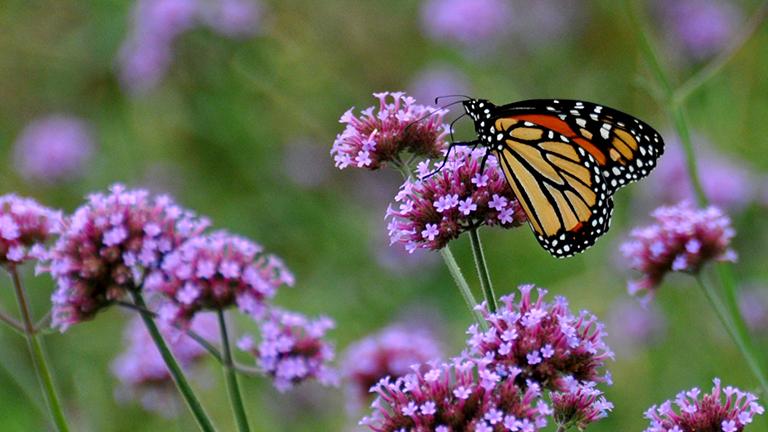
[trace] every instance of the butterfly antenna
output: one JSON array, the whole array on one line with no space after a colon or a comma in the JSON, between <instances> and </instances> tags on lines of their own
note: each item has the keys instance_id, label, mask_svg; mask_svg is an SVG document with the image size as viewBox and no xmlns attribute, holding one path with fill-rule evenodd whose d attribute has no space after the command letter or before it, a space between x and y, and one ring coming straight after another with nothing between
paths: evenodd
<instances>
[{"instance_id":1,"label":"butterfly antenna","mask_svg":"<svg viewBox=\"0 0 768 432\"><path fill-rule=\"evenodd\" d=\"M447 163L447 161L449 158L451 150L455 147L455 144L454 144L449 145L449 146L445 156L441 164L438 168L424 176L419 179L421 180L425 180L441 171Z\"/></svg>"},{"instance_id":2,"label":"butterfly antenna","mask_svg":"<svg viewBox=\"0 0 768 432\"><path fill-rule=\"evenodd\" d=\"M473 99L471 97L464 95L458 94L454 94L452 95L447 95L437 96L434 103L437 105L438 104L440 99L452 97L461 97L465 100Z\"/></svg>"},{"instance_id":3,"label":"butterfly antenna","mask_svg":"<svg viewBox=\"0 0 768 432\"><path fill-rule=\"evenodd\" d=\"M462 115L461 115L455 119L450 123L449 130L451 138L451 142L455 142L454 133L453 135L454 127L453 129L454 124L460 120L462 118L467 115L466 113L462 113Z\"/></svg>"},{"instance_id":4,"label":"butterfly antenna","mask_svg":"<svg viewBox=\"0 0 768 432\"><path fill-rule=\"evenodd\" d=\"M404 133L414 124L418 123L427 118L430 117L436 113L449 107L458 103L462 102L464 101L460 100L458 101L452 102L443 106L440 106L432 110L427 114L418 119L413 121L407 125L403 131Z\"/></svg>"}]
</instances>

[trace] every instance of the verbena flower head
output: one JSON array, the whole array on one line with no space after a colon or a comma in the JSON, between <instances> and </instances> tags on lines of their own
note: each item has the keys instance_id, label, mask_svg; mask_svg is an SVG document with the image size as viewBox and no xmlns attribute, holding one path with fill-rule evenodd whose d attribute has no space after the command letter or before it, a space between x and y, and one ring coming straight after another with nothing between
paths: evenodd
<instances>
[{"instance_id":1,"label":"verbena flower head","mask_svg":"<svg viewBox=\"0 0 768 432\"><path fill-rule=\"evenodd\" d=\"M651 225L634 229L630 234L630 239L621 246L621 252L628 261L630 267L643 273L640 278L629 283L629 294L653 294L667 272L674 271L696 273L707 261L736 261L736 254L730 247L731 240L735 234L729 218L719 208L711 206L705 209L696 209L686 201L675 206L658 208L651 215L657 222Z\"/></svg>"},{"instance_id":2,"label":"verbena flower head","mask_svg":"<svg viewBox=\"0 0 768 432\"><path fill-rule=\"evenodd\" d=\"M677 395L674 401L666 401L659 406L653 406L644 415L652 422L645 432L742 432L745 426L752 422L754 416L764 414L764 408L758 403L755 395L730 386L721 389L720 379L713 379L714 387L710 393L702 395L701 391L697 388L682 392Z\"/></svg>"},{"instance_id":3,"label":"verbena flower head","mask_svg":"<svg viewBox=\"0 0 768 432\"><path fill-rule=\"evenodd\" d=\"M422 22L427 35L437 40L457 43L467 48L475 47L494 42L508 32L509 24L514 18L511 5L507 0L427 0L423 5L421 10Z\"/></svg>"},{"instance_id":4,"label":"verbena flower head","mask_svg":"<svg viewBox=\"0 0 768 432\"><path fill-rule=\"evenodd\" d=\"M293 285L293 277L278 257L264 253L263 248L247 239L220 231L208 235L192 237L165 257L161 267L147 278L146 289L162 293L169 301L160 308L160 317L182 324L200 310L221 310L235 305L245 313L258 318L264 311L266 300L273 297L280 285Z\"/></svg>"},{"instance_id":5,"label":"verbena flower head","mask_svg":"<svg viewBox=\"0 0 768 432\"><path fill-rule=\"evenodd\" d=\"M334 358L334 347L325 339L327 331L334 327L334 322L329 318L310 319L298 313L271 308L268 315L260 324L260 338L258 342L250 335L243 336L238 342L238 348L255 356L257 367L273 379L274 386L280 391L288 390L295 385L310 379L315 379L326 385L336 385L338 380L337 372L328 365Z\"/></svg>"},{"instance_id":6,"label":"verbena flower head","mask_svg":"<svg viewBox=\"0 0 768 432\"><path fill-rule=\"evenodd\" d=\"M369 389L383 378L388 376L394 380L412 372L412 366L426 363L432 360L437 360L443 356L438 342L429 331L402 324L397 324L388 327L349 346L343 358L342 367L345 376L350 406L358 406L360 402L368 400Z\"/></svg>"},{"instance_id":7,"label":"verbena flower head","mask_svg":"<svg viewBox=\"0 0 768 432\"><path fill-rule=\"evenodd\" d=\"M506 431L535 432L546 426L546 417L552 413L549 407L542 399L539 386L533 382L525 389L518 387L513 379L501 380L499 376L486 368L483 361L456 357L451 363L434 363L429 367L397 379L383 378L372 390L379 396L372 405L373 414L360 422L376 432L457 432L466 431L495 432Z\"/></svg>"},{"instance_id":8,"label":"verbena flower head","mask_svg":"<svg viewBox=\"0 0 768 432\"><path fill-rule=\"evenodd\" d=\"M596 388L596 384L591 382L581 383L569 377L566 381L564 391L554 392L551 395L554 422L568 430L575 427L581 430L585 429L589 424L606 417L613 408L613 404L607 401L600 390Z\"/></svg>"},{"instance_id":9,"label":"verbena flower head","mask_svg":"<svg viewBox=\"0 0 768 432\"><path fill-rule=\"evenodd\" d=\"M69 325L92 318L97 312L127 295L128 291L141 289L146 275L158 268L163 257L189 238L200 234L208 225L208 220L197 218L193 213L178 206L167 196L152 197L146 190L127 190L121 185L113 185L107 194L98 193L90 195L86 204L77 209L74 214L64 220L62 233L50 252L50 261L46 270L50 272L58 286L52 297L53 307L52 325L64 331Z\"/></svg>"},{"instance_id":10,"label":"verbena flower head","mask_svg":"<svg viewBox=\"0 0 768 432\"><path fill-rule=\"evenodd\" d=\"M440 155L445 145L444 138L448 131L448 126L443 123L444 110L438 110L434 107L416 104L415 100L402 92L384 92L373 94L379 101L379 107L370 107L362 111L360 116L356 117L351 108L341 116L340 123L346 124L344 131L337 136L331 150L336 166L340 169L351 167L365 168L374 170L389 162L397 161L401 153L407 152L417 156L432 157Z\"/></svg>"},{"instance_id":11,"label":"verbena flower head","mask_svg":"<svg viewBox=\"0 0 768 432\"><path fill-rule=\"evenodd\" d=\"M41 205L32 199L19 197L13 194L0 195L0 265L5 266L18 264L31 259L43 259L46 254L44 244L55 234L59 233L61 220L61 213L45 207Z\"/></svg>"},{"instance_id":12,"label":"verbena flower head","mask_svg":"<svg viewBox=\"0 0 768 432\"><path fill-rule=\"evenodd\" d=\"M115 394L119 400L138 399L145 409L168 416L176 413L175 407L178 403L175 399L177 392L171 376L161 355L149 334L140 316L136 315L128 324L124 332L125 349L112 363L112 372L121 383ZM200 344L182 332L168 324L160 322L158 327L178 362L183 368L188 369L202 362L208 353ZM191 323L191 329L210 343L219 343L218 319L212 314L201 314Z\"/></svg>"},{"instance_id":13,"label":"verbena flower head","mask_svg":"<svg viewBox=\"0 0 768 432\"><path fill-rule=\"evenodd\" d=\"M30 123L23 131L16 141L15 146L15 165L17 171L25 178L29 180L47 183L52 183L77 177L86 172L85 166L91 157L94 147L93 137L90 127L84 120L68 115L55 114L40 118Z\"/></svg>"},{"instance_id":14,"label":"verbena flower head","mask_svg":"<svg viewBox=\"0 0 768 432\"><path fill-rule=\"evenodd\" d=\"M734 36L739 25L741 14L738 8L731 2L720 0L682 0L673 2L660 2L662 17L666 24L665 28L670 28L672 42L686 54L695 60L701 60L724 49Z\"/></svg>"},{"instance_id":15,"label":"verbena flower head","mask_svg":"<svg viewBox=\"0 0 768 432\"><path fill-rule=\"evenodd\" d=\"M610 382L610 374L604 370L606 360L613 358L613 354L604 341L605 333L603 324L593 315L585 310L574 316L569 309L566 299L558 296L551 304L544 301L546 290L538 289L538 297L534 302L531 297L534 285L523 285L519 287L521 296L518 302L513 295L501 297L502 304L495 313L490 313L484 305L479 308L490 328L484 332L475 324L468 329L470 353L489 361L489 367L502 377L515 377L519 385L534 381L549 390L567 390L569 378L582 382Z\"/></svg>"},{"instance_id":16,"label":"verbena flower head","mask_svg":"<svg viewBox=\"0 0 768 432\"><path fill-rule=\"evenodd\" d=\"M395 209L391 205L387 212L388 226L391 243L401 243L409 252L418 248L438 250L476 224L508 228L517 227L526 220L524 213L507 182L496 160L492 155L488 157L484 170L480 173L480 164L485 153L484 149L471 150L465 147L457 147L452 150L444 167L434 175L421 179L442 165L442 160L421 162L417 171L418 179L409 179L401 187L395 198Z\"/></svg>"}]
</instances>

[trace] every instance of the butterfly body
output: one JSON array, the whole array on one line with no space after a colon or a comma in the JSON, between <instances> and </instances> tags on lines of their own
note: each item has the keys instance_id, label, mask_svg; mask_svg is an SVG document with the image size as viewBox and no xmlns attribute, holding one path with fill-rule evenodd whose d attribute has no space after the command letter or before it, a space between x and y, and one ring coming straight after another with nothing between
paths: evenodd
<instances>
[{"instance_id":1,"label":"butterfly body","mask_svg":"<svg viewBox=\"0 0 768 432\"><path fill-rule=\"evenodd\" d=\"M655 130L640 120L614 109L588 102L573 100L530 100L499 106L482 99L471 99L463 102L467 114L473 119L478 138L472 144L485 146L494 155L525 212L538 241L548 252L557 257L566 257L582 251L594 244L596 240L608 230L613 209L612 194L620 188L649 174L663 151L663 140Z\"/></svg>"}]
</instances>

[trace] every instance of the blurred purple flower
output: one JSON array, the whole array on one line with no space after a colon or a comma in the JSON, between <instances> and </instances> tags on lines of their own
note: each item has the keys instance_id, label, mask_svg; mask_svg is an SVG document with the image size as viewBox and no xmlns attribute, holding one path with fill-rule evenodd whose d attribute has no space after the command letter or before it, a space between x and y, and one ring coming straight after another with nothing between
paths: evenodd
<instances>
[{"instance_id":1,"label":"blurred purple flower","mask_svg":"<svg viewBox=\"0 0 768 432\"><path fill-rule=\"evenodd\" d=\"M511 34L515 39L530 50L534 50L543 46L563 41L582 26L588 20L584 19L590 7L590 3L579 0L515 0L511 2L515 12L515 17L508 22Z\"/></svg>"},{"instance_id":2,"label":"blurred purple flower","mask_svg":"<svg viewBox=\"0 0 768 432\"><path fill-rule=\"evenodd\" d=\"M297 185L306 188L312 188L320 186L328 180L331 174L331 170L328 164L317 162L323 160L327 155L327 147L322 146L312 139L304 137L290 141L284 146L283 161L284 171L287 177Z\"/></svg>"},{"instance_id":3,"label":"blurred purple flower","mask_svg":"<svg viewBox=\"0 0 768 432\"><path fill-rule=\"evenodd\" d=\"M593 315L584 310L576 316L571 313L566 298L556 297L552 304L544 302L546 290L538 289L538 299L533 303L531 297L532 285L521 285L519 289L522 295L518 303L512 295L501 297L502 304L495 313L490 313L484 304L480 309L489 326L488 330L482 331L476 323L470 327L468 344L471 354L479 356L489 362L489 368L502 377L516 377L518 385L534 382L549 390L567 391L570 377L582 383L591 382L611 382L610 374L604 370L606 360L613 358L613 354L604 341L605 336L604 325Z\"/></svg>"},{"instance_id":4,"label":"blurred purple flower","mask_svg":"<svg viewBox=\"0 0 768 432\"><path fill-rule=\"evenodd\" d=\"M176 416L177 392L165 363L147 331L142 319L137 314L125 327L124 337L126 348L112 363L112 371L121 384L115 391L117 400L138 399L145 409L169 417ZM160 331L182 368L189 369L205 359L207 351L190 337L166 323L157 323ZM220 341L216 316L212 314L201 314L196 317L191 325L191 329L212 344Z\"/></svg>"},{"instance_id":5,"label":"blurred purple flower","mask_svg":"<svg viewBox=\"0 0 768 432\"><path fill-rule=\"evenodd\" d=\"M701 391L697 388L682 392L677 395L674 402L670 400L666 401L659 406L652 406L644 416L652 422L644 432L710 431L715 432L741 432L747 424L751 423L754 416L763 414L764 408L758 403L756 395L728 386L721 390L720 380L716 378L711 393L701 396ZM677 408L677 412L673 407L673 403Z\"/></svg>"},{"instance_id":6,"label":"blurred purple flower","mask_svg":"<svg viewBox=\"0 0 768 432\"><path fill-rule=\"evenodd\" d=\"M395 198L397 209L390 207L387 212L389 234L392 243L402 243L409 252L418 248L438 250L477 223L490 226L499 225L505 229L520 226L526 219L494 156L488 157L484 171L480 173L480 163L486 149L471 150L465 147L457 147L452 150L445 166L437 173L423 180L409 179L402 186ZM443 164L441 159L432 163L428 160L420 163L417 172L419 178L424 177Z\"/></svg>"},{"instance_id":7,"label":"blurred purple flower","mask_svg":"<svg viewBox=\"0 0 768 432\"><path fill-rule=\"evenodd\" d=\"M16 169L25 179L49 183L53 183L81 176L87 172L86 166L92 155L94 144L92 133L89 125L83 120L72 116L56 114L40 118L30 123L16 140L15 147L15 161Z\"/></svg>"},{"instance_id":8,"label":"blurred purple flower","mask_svg":"<svg viewBox=\"0 0 768 432\"><path fill-rule=\"evenodd\" d=\"M59 234L62 217L61 213L48 208L41 205L33 199L19 197L13 194L0 195L0 265L4 266L20 264L25 261L35 259L40 260L45 259L47 253L44 245L55 234Z\"/></svg>"},{"instance_id":9,"label":"blurred purple flower","mask_svg":"<svg viewBox=\"0 0 768 432\"><path fill-rule=\"evenodd\" d=\"M215 31L228 37L241 38L255 34L259 29L262 13L261 4L254 0L214 0L210 1L190 0L136 0L129 34L124 41L120 50L118 61L120 79L127 90L136 93L145 92L155 87L165 76L171 64L173 55L173 44L178 37L187 31L202 24L206 24Z\"/></svg>"},{"instance_id":10,"label":"blurred purple flower","mask_svg":"<svg viewBox=\"0 0 768 432\"><path fill-rule=\"evenodd\" d=\"M675 206L658 208L651 215L657 221L654 225L632 229L630 239L621 246L621 252L628 261L630 267L643 273L641 278L629 282L628 287L630 294L635 295L643 293L652 296L667 272L673 271L697 273L703 265L712 260L723 261L736 261L736 254L730 247L730 242L735 234L729 218L720 209L712 206L702 210L696 209L686 201Z\"/></svg>"},{"instance_id":11,"label":"blurred purple flower","mask_svg":"<svg viewBox=\"0 0 768 432\"><path fill-rule=\"evenodd\" d=\"M261 29L261 24L264 13L263 6L259 0L217 0L212 3L207 3L203 5L203 19L207 25L217 32L225 36L233 38L246 38L258 33Z\"/></svg>"},{"instance_id":12,"label":"blurred purple flower","mask_svg":"<svg viewBox=\"0 0 768 432\"><path fill-rule=\"evenodd\" d=\"M418 432L437 432L470 431L489 432L505 430L527 432L534 432L546 427L547 417L553 412L542 398L539 386L533 382L525 389L518 388L514 379L501 380L500 376L487 368L482 360L458 358L449 363L434 363L430 366L395 380L384 378L371 390L379 395L372 405L373 414L359 422L377 432L397 432L407 430Z\"/></svg>"},{"instance_id":13,"label":"blurred purple flower","mask_svg":"<svg viewBox=\"0 0 768 432\"><path fill-rule=\"evenodd\" d=\"M667 1L660 1L657 6L664 24L668 31L673 44L682 49L689 56L696 60L700 60L717 53L728 45L737 29L741 19L741 13L734 3L721 0L678 0L673 2Z\"/></svg>"},{"instance_id":14,"label":"blurred purple flower","mask_svg":"<svg viewBox=\"0 0 768 432\"><path fill-rule=\"evenodd\" d=\"M415 99L402 92L384 92L373 94L379 101L378 112L373 113L377 107L370 107L362 111L360 117L355 117L351 108L340 117L340 123L346 124L344 131L336 137L331 152L336 165L340 170L351 166L376 170L388 162L399 162L401 152L408 152L416 156L437 157L445 146L444 138L448 131L448 126L443 123L444 110L437 110L433 107L415 104Z\"/></svg>"},{"instance_id":15,"label":"blurred purple flower","mask_svg":"<svg viewBox=\"0 0 768 432\"><path fill-rule=\"evenodd\" d=\"M509 23L515 18L510 3L506 0L427 0L422 4L421 13L422 24L427 35L436 40L457 43L467 48L475 47L495 42L508 33Z\"/></svg>"},{"instance_id":16,"label":"blurred purple flower","mask_svg":"<svg viewBox=\"0 0 768 432\"><path fill-rule=\"evenodd\" d=\"M745 321L751 330L762 334L768 327L768 291L762 286L758 287L753 287L745 289L740 292L739 305Z\"/></svg>"},{"instance_id":17,"label":"blurred purple flower","mask_svg":"<svg viewBox=\"0 0 768 432\"><path fill-rule=\"evenodd\" d=\"M278 257L264 253L263 248L247 239L220 231L212 234L190 238L165 257L161 266L147 277L145 288L150 291L162 293L168 301L161 306L159 313L162 318L182 325L202 310L221 310L235 305L243 312L260 319L266 307L265 301L273 297L280 286L293 284L293 277Z\"/></svg>"},{"instance_id":18,"label":"blurred purple flower","mask_svg":"<svg viewBox=\"0 0 768 432\"><path fill-rule=\"evenodd\" d=\"M249 334L238 340L238 348L255 356L257 365L266 375L272 377L275 387L281 392L309 379L316 379L321 383L327 385L336 385L338 380L337 372L330 368L328 364L334 357L333 347L324 339L327 331L334 327L334 322L325 316L315 320L311 320L301 314L272 308L266 318L260 324L260 341L256 342Z\"/></svg>"},{"instance_id":19,"label":"blurred purple flower","mask_svg":"<svg viewBox=\"0 0 768 432\"><path fill-rule=\"evenodd\" d=\"M556 392L551 395L553 414L556 423L564 430L569 430L574 427L583 430L591 423L606 417L613 408L613 404L607 401L594 382L581 383L569 377L566 381L564 391Z\"/></svg>"},{"instance_id":20,"label":"blurred purple flower","mask_svg":"<svg viewBox=\"0 0 768 432\"><path fill-rule=\"evenodd\" d=\"M412 366L424 364L432 360L438 360L443 356L439 344L430 331L421 328L397 324L385 328L380 331L350 345L343 356L342 368L347 384L347 391L350 407L360 406L362 402L368 402L369 390L383 378L388 377L394 380L412 372Z\"/></svg>"},{"instance_id":21,"label":"blurred purple flower","mask_svg":"<svg viewBox=\"0 0 768 432\"><path fill-rule=\"evenodd\" d=\"M607 326L613 330L607 338L618 354L630 357L637 347L649 345L660 339L666 328L666 318L654 303L643 304L633 299L622 298L611 306Z\"/></svg>"},{"instance_id":22,"label":"blurred purple flower","mask_svg":"<svg viewBox=\"0 0 768 432\"><path fill-rule=\"evenodd\" d=\"M436 97L457 94L466 94L470 93L470 85L466 76L456 69L446 66L437 66L425 69L419 72L414 78L409 86L409 93L417 100L433 103ZM457 108L462 114L464 109Z\"/></svg>"},{"instance_id":23,"label":"blurred purple flower","mask_svg":"<svg viewBox=\"0 0 768 432\"><path fill-rule=\"evenodd\" d=\"M208 225L208 220L198 218L191 212L178 206L167 196L150 197L149 193L143 190L127 190L121 185L113 185L107 194L98 193L90 195L87 202L64 220L61 235L50 252L50 261L44 271L49 271L56 282L57 288L52 296L53 308L52 326L63 331L73 324L93 318L97 312L125 296L129 291L143 289L144 276L158 267L163 257L187 239L201 233Z\"/></svg>"},{"instance_id":24,"label":"blurred purple flower","mask_svg":"<svg viewBox=\"0 0 768 432\"><path fill-rule=\"evenodd\" d=\"M705 138L694 136L697 160L702 186L708 198L716 205L736 211L745 207L748 203L756 198L756 186L754 182L753 175L744 165L715 152ZM695 197L688 173L685 156L682 146L677 139L673 138L668 142L664 160L649 179L643 183L644 192L654 204L673 204L685 200L691 200Z\"/></svg>"}]
</instances>

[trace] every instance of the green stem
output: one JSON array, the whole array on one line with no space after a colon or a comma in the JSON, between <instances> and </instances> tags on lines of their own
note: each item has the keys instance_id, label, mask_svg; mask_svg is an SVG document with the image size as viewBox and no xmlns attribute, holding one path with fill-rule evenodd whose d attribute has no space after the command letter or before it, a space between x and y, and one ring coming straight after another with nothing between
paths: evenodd
<instances>
[{"instance_id":1,"label":"green stem","mask_svg":"<svg viewBox=\"0 0 768 432\"><path fill-rule=\"evenodd\" d=\"M684 103L687 98L723 69L757 31L768 17L768 1L764 1L758 8L744 25L741 31L733 40L728 47L719 53L716 57L687 80L674 92L673 102L676 106Z\"/></svg>"},{"instance_id":2,"label":"green stem","mask_svg":"<svg viewBox=\"0 0 768 432\"><path fill-rule=\"evenodd\" d=\"M700 207L704 207L708 204L708 200L700 179L697 163L691 137L690 130L687 123L684 110L682 106L671 104L668 109L673 120L674 126L682 144L685 152L687 169L690 180L693 186L697 202Z\"/></svg>"},{"instance_id":3,"label":"green stem","mask_svg":"<svg viewBox=\"0 0 768 432\"><path fill-rule=\"evenodd\" d=\"M444 248L440 249L440 253L465 302L471 313L480 326L485 330L487 329L487 324L481 314L476 308L478 304L466 280L463 275L459 266L447 244Z\"/></svg>"},{"instance_id":4,"label":"green stem","mask_svg":"<svg viewBox=\"0 0 768 432\"><path fill-rule=\"evenodd\" d=\"M556 432L567 432L568 428L564 425L558 425Z\"/></svg>"},{"instance_id":5,"label":"green stem","mask_svg":"<svg viewBox=\"0 0 768 432\"><path fill-rule=\"evenodd\" d=\"M25 329L23 325L15 319L8 315L4 311L0 311L0 320L14 330L14 331L23 336L25 335Z\"/></svg>"},{"instance_id":6,"label":"green stem","mask_svg":"<svg viewBox=\"0 0 768 432\"><path fill-rule=\"evenodd\" d=\"M45 353L41 343L35 331L34 323L32 319L26 294L17 271L16 267L11 265L8 269L12 279L18 304L22 318L27 343L40 384L49 410L58 431L65 432L69 430L62 406L54 383L52 374L47 362Z\"/></svg>"},{"instance_id":7,"label":"green stem","mask_svg":"<svg viewBox=\"0 0 768 432\"><path fill-rule=\"evenodd\" d=\"M768 379L761 366L746 328L740 329L739 321L743 326L743 319L738 311L735 314L728 306L724 305L713 287L706 283L699 274L696 278L706 297L712 307L715 311L718 317L741 352L752 372L758 380L763 391L768 395Z\"/></svg>"},{"instance_id":8,"label":"green stem","mask_svg":"<svg viewBox=\"0 0 768 432\"><path fill-rule=\"evenodd\" d=\"M231 406L240 432L246 432L250 431L247 417L243 403L242 395L240 390L234 366L224 313L221 309L217 311L221 334L222 350L224 361L223 369L226 379L226 384Z\"/></svg>"},{"instance_id":9,"label":"green stem","mask_svg":"<svg viewBox=\"0 0 768 432\"><path fill-rule=\"evenodd\" d=\"M497 308L496 297L494 293L492 283L489 274L480 238L476 227L472 227L469 231L473 254L482 290L490 312L495 312Z\"/></svg>"},{"instance_id":10,"label":"green stem","mask_svg":"<svg viewBox=\"0 0 768 432\"><path fill-rule=\"evenodd\" d=\"M146 305L142 296L138 291L131 291L134 303L139 309L139 313L147 329L163 359L177 387L184 399L188 407L192 412L200 429L206 432L214 432L215 430L212 423L193 391L174 356L162 336L151 314L146 312Z\"/></svg>"}]
</instances>

